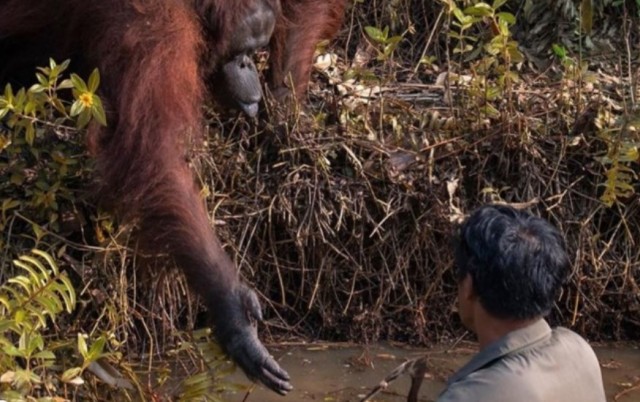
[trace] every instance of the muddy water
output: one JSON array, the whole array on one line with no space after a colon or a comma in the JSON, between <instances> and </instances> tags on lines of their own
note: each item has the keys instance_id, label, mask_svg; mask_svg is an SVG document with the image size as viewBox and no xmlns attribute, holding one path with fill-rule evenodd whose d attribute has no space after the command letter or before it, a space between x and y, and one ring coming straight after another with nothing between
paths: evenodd
<instances>
[{"instance_id":1,"label":"muddy water","mask_svg":"<svg viewBox=\"0 0 640 402\"><path fill-rule=\"evenodd\" d=\"M240 392L226 396L224 401L235 402L278 402L297 401L344 402L359 401L391 371L407 359L428 355L431 367L430 378L425 379L420 391L420 402L434 401L444 386L447 377L469 360L476 350L473 344L467 344L448 350L444 348L421 349L387 345L363 346L321 345L290 346L279 349L271 348L272 352L290 373L295 388L285 399L258 385L246 392ZM640 402L640 350L637 345L606 345L594 347L601 364L608 401L613 401L617 394L619 402ZM407 376L403 376L389 384L387 388L371 400L378 402L397 402L406 401L410 380ZM247 383L242 374L238 373L232 376L231 380L238 383Z\"/></svg>"}]
</instances>

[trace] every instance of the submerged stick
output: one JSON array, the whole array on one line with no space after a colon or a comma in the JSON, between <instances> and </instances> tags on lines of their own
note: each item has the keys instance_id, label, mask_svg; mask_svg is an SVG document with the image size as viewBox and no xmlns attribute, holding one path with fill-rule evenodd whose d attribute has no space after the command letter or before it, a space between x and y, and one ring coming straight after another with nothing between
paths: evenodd
<instances>
[{"instance_id":1,"label":"submerged stick","mask_svg":"<svg viewBox=\"0 0 640 402\"><path fill-rule=\"evenodd\" d=\"M375 387L363 398L358 402L367 402L374 396L388 387L389 383L390 383L402 375L407 373L411 378L411 387L407 398L407 402L417 402L419 390L428 371L428 363L426 355L418 358L412 359L405 362L398 366L393 370Z\"/></svg>"}]
</instances>

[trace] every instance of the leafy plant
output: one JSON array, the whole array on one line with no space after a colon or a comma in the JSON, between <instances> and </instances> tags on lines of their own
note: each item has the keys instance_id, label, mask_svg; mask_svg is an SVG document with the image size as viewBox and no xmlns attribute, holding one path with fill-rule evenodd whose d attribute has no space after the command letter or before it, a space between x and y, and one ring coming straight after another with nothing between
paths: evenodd
<instances>
[{"instance_id":1,"label":"leafy plant","mask_svg":"<svg viewBox=\"0 0 640 402\"><path fill-rule=\"evenodd\" d=\"M37 241L43 234L42 226L55 232L62 231L62 216L66 214L76 214L77 190L82 187L91 171L90 158L86 158L86 150L80 129L86 127L92 119L102 125L106 125L106 116L100 99L96 94L100 80L99 72L94 69L87 82L73 73L68 79L63 76L70 64L69 60L59 64L50 59L49 66L38 68L35 77L38 82L27 89L21 88L16 91L8 83L0 96L0 184L2 197L0 229L4 229L15 212L20 212L34 222L32 226Z\"/></svg>"},{"instance_id":2,"label":"leafy plant","mask_svg":"<svg viewBox=\"0 0 640 402\"><path fill-rule=\"evenodd\" d=\"M574 82L580 81L594 83L597 79L597 75L589 71L589 65L587 61L583 60L579 60L574 57L570 56L568 50L560 44L552 44L552 50L555 56L559 59L563 69L563 79Z\"/></svg>"},{"instance_id":3,"label":"leafy plant","mask_svg":"<svg viewBox=\"0 0 640 402\"><path fill-rule=\"evenodd\" d=\"M513 68L514 64L522 62L524 58L518 48L518 44L512 37L510 28L517 21L512 13L498 11L508 0L496 0L491 4L479 2L462 9L455 0L442 0L447 6L451 21L451 25L457 29L451 31L448 36L457 41L453 54L465 55L464 61L474 61L472 68L475 74L469 84L469 95L478 100L480 111L491 118L499 115L498 109L491 103L510 95L513 82L519 81L519 75ZM474 45L479 42L479 38L468 33L473 27L483 27L482 32L487 32L490 36L482 46Z\"/></svg>"},{"instance_id":4,"label":"leafy plant","mask_svg":"<svg viewBox=\"0 0 640 402\"><path fill-rule=\"evenodd\" d=\"M49 334L51 327L56 328L61 315L73 313L77 303L75 291L66 273L60 270L51 255L35 248L30 255L22 255L12 263L24 273L11 277L0 288L0 397L11 400L50 400L51 395L66 395L67 391L63 384L80 385L84 383L81 376L90 364L110 355L104 352L107 336L101 335L89 346L85 334L78 334L76 343L56 340L56 336ZM75 355L77 349L83 361L79 366L72 367L62 372L67 355Z\"/></svg>"},{"instance_id":5,"label":"leafy plant","mask_svg":"<svg viewBox=\"0 0 640 402\"><path fill-rule=\"evenodd\" d=\"M399 44L403 39L402 35L389 36L389 27L387 26L382 30L376 27L370 26L366 26L364 29L370 39L378 45L377 51L378 51L377 61L386 61L392 58L394 52Z\"/></svg>"},{"instance_id":6,"label":"leafy plant","mask_svg":"<svg viewBox=\"0 0 640 402\"><path fill-rule=\"evenodd\" d=\"M0 348L2 355L0 361L1 383L9 384L11 390L22 395L28 395L36 384L42 384L47 371L53 364L56 357L47 344L43 333L49 321L54 324L59 314L64 311L71 313L75 307L76 301L75 292L65 273L60 272L50 255L38 250L33 250L33 255L25 255L14 261L14 265L24 270L25 274L15 276L7 281L0 289ZM39 259L44 259L47 266Z\"/></svg>"},{"instance_id":7,"label":"leafy plant","mask_svg":"<svg viewBox=\"0 0 640 402\"><path fill-rule=\"evenodd\" d=\"M602 111L596 120L596 124L599 129L598 137L607 145L607 153L597 158L605 169L605 181L602 185L605 189L600 199L606 206L610 207L616 203L629 198L635 193L634 185L638 183L638 166L640 162L640 112L630 118L625 116L614 118L608 113Z\"/></svg>"},{"instance_id":8,"label":"leafy plant","mask_svg":"<svg viewBox=\"0 0 640 402\"><path fill-rule=\"evenodd\" d=\"M608 207L635 194L634 183L638 181L638 176L633 167L634 162L639 162L638 150L640 139L637 134L640 129L640 115L629 118L627 114L621 115L616 115L610 110L603 108L599 112L595 122L598 132L598 138L605 143L607 149L605 153L596 157L604 169L603 181L600 185L605 188L599 199ZM570 55L568 50L560 44L553 44L552 49L554 54L559 60L562 67L562 75L561 86L564 101L559 104L567 108L567 114L581 106L584 100L584 84L597 85L598 76L595 72L589 71L589 63L581 58Z\"/></svg>"},{"instance_id":9,"label":"leafy plant","mask_svg":"<svg viewBox=\"0 0 640 402\"><path fill-rule=\"evenodd\" d=\"M79 116L76 122L77 128L83 128L88 124L92 116L102 125L106 125L106 119L101 100L95 93L99 85L100 77L97 68L91 73L88 85L77 74L71 74L70 79L62 79L62 73L69 68L70 60L58 64L51 58L48 67L38 67L36 77L38 82L26 90L22 88L15 93L10 84L5 85L4 94L0 98L0 118L9 116L6 123L9 128L26 131L27 144L32 145L37 133L36 128L38 123L45 123L53 121L58 124L73 120L72 117ZM71 89L75 101L68 107L58 94L59 90ZM61 115L57 118L53 118L56 111Z\"/></svg>"}]
</instances>

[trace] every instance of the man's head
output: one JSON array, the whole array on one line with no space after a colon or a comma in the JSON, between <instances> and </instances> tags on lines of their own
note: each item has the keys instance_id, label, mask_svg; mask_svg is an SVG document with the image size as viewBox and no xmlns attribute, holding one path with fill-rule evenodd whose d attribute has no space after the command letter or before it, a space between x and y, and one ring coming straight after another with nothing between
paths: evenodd
<instances>
[{"instance_id":1,"label":"man's head","mask_svg":"<svg viewBox=\"0 0 640 402\"><path fill-rule=\"evenodd\" d=\"M462 224L455 246L455 256L456 270L459 282L459 309L462 322L473 330L472 304L475 299L488 314L498 319L514 321L524 321L542 317L550 311L560 288L568 276L570 269L570 262L565 249L565 243L559 231L548 222L531 214L502 205L488 205L478 209Z\"/></svg>"}]
</instances>

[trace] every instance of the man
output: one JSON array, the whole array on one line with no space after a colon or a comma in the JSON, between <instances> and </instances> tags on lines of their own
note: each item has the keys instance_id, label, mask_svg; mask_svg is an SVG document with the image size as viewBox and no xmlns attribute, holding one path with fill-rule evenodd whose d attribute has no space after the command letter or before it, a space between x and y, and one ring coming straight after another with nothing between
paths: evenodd
<instances>
[{"instance_id":1,"label":"man","mask_svg":"<svg viewBox=\"0 0 640 402\"><path fill-rule=\"evenodd\" d=\"M601 402L606 401L598 359L587 342L574 332L564 328L551 329L543 317L550 311L561 286L569 275L570 263L562 237L558 230L544 220L507 206L489 205L476 210L462 225L455 249L455 258L458 281L458 297L459 313L463 324L476 334L481 351L449 379L446 389L439 395L438 402L463 401L516 401L520 402L553 401Z\"/></svg>"}]
</instances>

